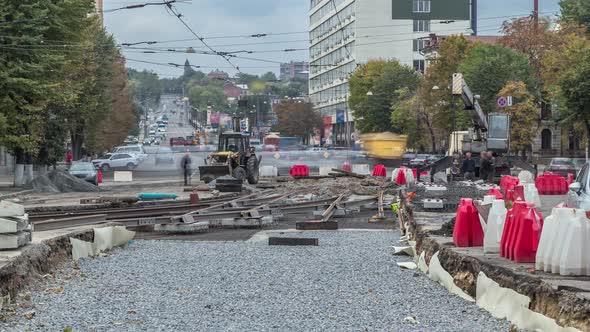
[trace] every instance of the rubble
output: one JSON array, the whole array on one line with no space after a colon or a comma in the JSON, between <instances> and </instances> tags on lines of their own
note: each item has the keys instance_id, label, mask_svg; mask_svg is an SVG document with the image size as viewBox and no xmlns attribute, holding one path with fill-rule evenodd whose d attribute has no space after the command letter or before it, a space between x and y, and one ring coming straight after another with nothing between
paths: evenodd
<instances>
[{"instance_id":1,"label":"rubble","mask_svg":"<svg viewBox=\"0 0 590 332\"><path fill-rule=\"evenodd\" d=\"M71 175L65 171L57 170L53 170L45 174L38 176L26 185L27 189L32 189L36 192L41 193L55 193L78 192L99 192L100 188L88 182Z\"/></svg>"}]
</instances>

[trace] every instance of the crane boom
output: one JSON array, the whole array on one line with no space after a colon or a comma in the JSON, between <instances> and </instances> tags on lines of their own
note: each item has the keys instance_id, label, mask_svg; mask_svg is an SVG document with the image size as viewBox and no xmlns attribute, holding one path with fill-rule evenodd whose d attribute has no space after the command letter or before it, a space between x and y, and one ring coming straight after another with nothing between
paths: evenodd
<instances>
[{"instance_id":1,"label":"crane boom","mask_svg":"<svg viewBox=\"0 0 590 332\"><path fill-rule=\"evenodd\" d=\"M476 97L472 93L464 79L462 74L456 72L453 76L453 95L460 96L465 106L465 110L469 111L475 132L477 136L477 140L484 140L484 133L488 131L488 121Z\"/></svg>"}]
</instances>

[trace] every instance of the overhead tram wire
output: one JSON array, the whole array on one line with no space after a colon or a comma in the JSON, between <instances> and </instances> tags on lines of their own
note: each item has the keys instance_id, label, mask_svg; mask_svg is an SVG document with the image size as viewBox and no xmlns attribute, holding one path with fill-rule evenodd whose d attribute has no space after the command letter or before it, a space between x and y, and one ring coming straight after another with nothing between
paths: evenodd
<instances>
[{"instance_id":1,"label":"overhead tram wire","mask_svg":"<svg viewBox=\"0 0 590 332\"><path fill-rule=\"evenodd\" d=\"M184 3L187 1L177 0L164 0L162 3L158 2L149 2L133 4L121 7L110 9L104 9L103 8L102 13L110 13L123 10L126 10L142 8L149 6L163 6L161 5L169 6L174 3L181 2L179 3Z\"/></svg>"},{"instance_id":2,"label":"overhead tram wire","mask_svg":"<svg viewBox=\"0 0 590 332\"><path fill-rule=\"evenodd\" d=\"M238 66L233 63L229 58L229 57L220 53L216 51L200 36L182 19L183 14L180 14L172 4L168 3L167 2L167 7L188 30L204 45L211 51L214 53L218 54L220 56L233 67L239 72L241 72ZM167 1L163 0L164 4L165 3Z\"/></svg>"}]
</instances>

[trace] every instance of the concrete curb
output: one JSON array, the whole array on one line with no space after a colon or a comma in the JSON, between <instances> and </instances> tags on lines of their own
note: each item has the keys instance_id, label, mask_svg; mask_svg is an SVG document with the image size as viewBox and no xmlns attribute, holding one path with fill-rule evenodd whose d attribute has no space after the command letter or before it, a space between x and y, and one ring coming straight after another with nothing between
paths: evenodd
<instances>
[{"instance_id":1,"label":"concrete curb","mask_svg":"<svg viewBox=\"0 0 590 332\"><path fill-rule=\"evenodd\" d=\"M23 248L21 253L8 261L4 266L0 267L0 296L4 296L8 294L13 298L17 295L19 289L25 286L32 280L40 275L46 274L54 270L72 256L72 248L69 238L74 238L85 241L92 242L94 237L94 233L92 228L88 228L80 231L75 231L54 237L39 243L30 244ZM111 225L101 225L101 227Z\"/></svg>"},{"instance_id":2,"label":"concrete curb","mask_svg":"<svg viewBox=\"0 0 590 332\"><path fill-rule=\"evenodd\" d=\"M34 191L33 189L29 189L27 190L23 190L10 193L2 194L0 194L0 200L8 199L10 198L14 198L20 195L25 195L33 193Z\"/></svg>"},{"instance_id":3,"label":"concrete curb","mask_svg":"<svg viewBox=\"0 0 590 332\"><path fill-rule=\"evenodd\" d=\"M476 298L476 282L480 271L484 273L491 279L495 281L502 287L508 288L531 298L530 309L553 319L561 326L574 327L584 331L590 331L590 300L579 296L574 292L563 289L558 290L542 280L523 273L517 273L503 267L488 263L477 258L456 252L446 245L438 242L423 231L421 225L416 222L413 216L410 216L408 233L416 240L416 251L419 256L423 251L428 264L433 255L438 251L438 257L443 268L453 276L455 284L472 297Z\"/></svg>"}]
</instances>

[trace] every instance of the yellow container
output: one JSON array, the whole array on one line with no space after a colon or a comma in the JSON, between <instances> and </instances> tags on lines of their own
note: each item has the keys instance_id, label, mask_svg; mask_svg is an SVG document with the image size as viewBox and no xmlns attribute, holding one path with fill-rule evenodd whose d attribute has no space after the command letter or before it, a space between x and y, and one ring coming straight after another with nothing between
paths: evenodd
<instances>
[{"instance_id":1,"label":"yellow container","mask_svg":"<svg viewBox=\"0 0 590 332\"><path fill-rule=\"evenodd\" d=\"M407 142L407 135L400 135L388 132L384 132L382 133L365 134L361 135L361 141L368 156L371 158L387 160L395 160L402 159L403 154L406 152Z\"/></svg>"}]
</instances>

